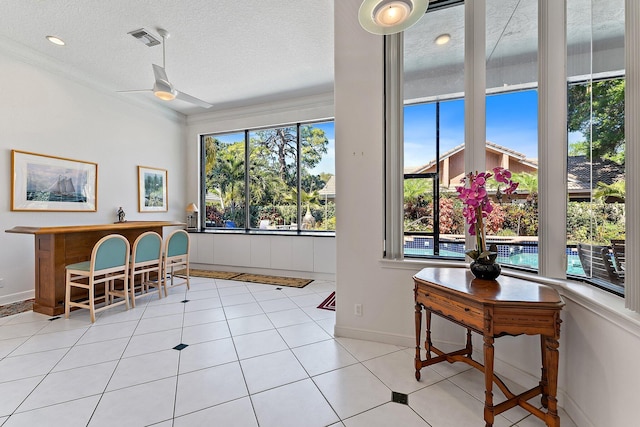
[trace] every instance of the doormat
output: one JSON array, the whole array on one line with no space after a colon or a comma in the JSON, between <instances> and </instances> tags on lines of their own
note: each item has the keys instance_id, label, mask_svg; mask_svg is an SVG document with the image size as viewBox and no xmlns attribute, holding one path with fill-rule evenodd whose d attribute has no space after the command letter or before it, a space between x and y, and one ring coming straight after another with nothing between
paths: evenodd
<instances>
[{"instance_id":1,"label":"doormat","mask_svg":"<svg viewBox=\"0 0 640 427\"><path fill-rule=\"evenodd\" d=\"M264 284L302 288L312 282L312 279L296 278L280 276L274 276L254 274L217 271L190 269L188 274L193 277L201 277L239 281ZM185 276L186 270L181 270L173 274L181 277Z\"/></svg>"},{"instance_id":2,"label":"doormat","mask_svg":"<svg viewBox=\"0 0 640 427\"><path fill-rule=\"evenodd\" d=\"M29 299L27 300L13 303L0 306L0 318L32 310L33 308L34 299Z\"/></svg>"},{"instance_id":3,"label":"doormat","mask_svg":"<svg viewBox=\"0 0 640 427\"><path fill-rule=\"evenodd\" d=\"M214 271L206 270L190 269L189 272L190 276L211 278L218 279L231 279L239 274L234 272ZM174 276L185 277L186 270L184 269L174 273Z\"/></svg>"},{"instance_id":4,"label":"doormat","mask_svg":"<svg viewBox=\"0 0 640 427\"><path fill-rule=\"evenodd\" d=\"M333 292L316 308L328 310L335 311L336 298L335 297L335 292Z\"/></svg>"}]
</instances>

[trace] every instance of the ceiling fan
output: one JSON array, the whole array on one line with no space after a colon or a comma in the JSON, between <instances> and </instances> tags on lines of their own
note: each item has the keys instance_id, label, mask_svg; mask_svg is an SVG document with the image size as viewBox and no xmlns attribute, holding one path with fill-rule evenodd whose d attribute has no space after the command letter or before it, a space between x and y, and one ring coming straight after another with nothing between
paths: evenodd
<instances>
[{"instance_id":1,"label":"ceiling fan","mask_svg":"<svg viewBox=\"0 0 640 427\"><path fill-rule=\"evenodd\" d=\"M165 44L170 35L168 31L159 28L157 31L162 38L163 56L163 66L152 64L155 80L154 84L152 89L118 91L121 93L153 92L156 97L166 101L170 101L176 98L204 108L211 108L213 105L202 100L175 89L173 85L168 79L165 69Z\"/></svg>"}]
</instances>

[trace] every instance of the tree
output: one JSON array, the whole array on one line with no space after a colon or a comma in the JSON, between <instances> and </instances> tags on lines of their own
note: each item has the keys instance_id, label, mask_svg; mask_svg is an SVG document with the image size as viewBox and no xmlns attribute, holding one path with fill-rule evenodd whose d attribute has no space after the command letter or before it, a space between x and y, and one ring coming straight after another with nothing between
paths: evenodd
<instances>
[{"instance_id":1,"label":"tree","mask_svg":"<svg viewBox=\"0 0 640 427\"><path fill-rule=\"evenodd\" d=\"M626 190L626 185L624 180L620 180L612 183L613 184L606 184L602 182L598 182L593 194L594 198L598 199L605 203L612 201L619 202L624 202L625 198Z\"/></svg>"},{"instance_id":2,"label":"tree","mask_svg":"<svg viewBox=\"0 0 640 427\"><path fill-rule=\"evenodd\" d=\"M295 126L257 131L251 141L252 149L262 147L267 150L260 150L269 160L272 165L277 168L278 176L288 186L294 186L296 173L297 139ZM300 159L301 167L311 169L317 165L327 151L328 140L323 130L307 125L300 127Z\"/></svg>"},{"instance_id":3,"label":"tree","mask_svg":"<svg viewBox=\"0 0 640 427\"><path fill-rule=\"evenodd\" d=\"M537 199L538 187L538 175L526 172L522 172L513 175L512 180L519 183L517 191L521 193L523 192L527 192L527 201L530 203Z\"/></svg>"},{"instance_id":4,"label":"tree","mask_svg":"<svg viewBox=\"0 0 640 427\"><path fill-rule=\"evenodd\" d=\"M586 140L572 144L571 151L574 155L584 155L588 158L607 158L621 164L624 164L624 148L625 144L624 125L624 101L625 79L621 78L571 85L568 90L568 123L569 131L582 133Z\"/></svg>"}]
</instances>

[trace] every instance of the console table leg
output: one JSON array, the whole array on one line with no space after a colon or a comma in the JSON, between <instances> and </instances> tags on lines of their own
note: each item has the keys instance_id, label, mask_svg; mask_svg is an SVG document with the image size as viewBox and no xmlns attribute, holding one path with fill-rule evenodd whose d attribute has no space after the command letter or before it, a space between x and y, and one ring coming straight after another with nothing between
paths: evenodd
<instances>
[{"instance_id":1,"label":"console table leg","mask_svg":"<svg viewBox=\"0 0 640 427\"><path fill-rule=\"evenodd\" d=\"M486 427L492 427L494 420L493 393L492 394L494 363L494 338L489 335L484 335L484 363L485 385L485 397L484 418Z\"/></svg>"},{"instance_id":2,"label":"console table leg","mask_svg":"<svg viewBox=\"0 0 640 427\"><path fill-rule=\"evenodd\" d=\"M557 411L557 384L558 370L559 354L558 350L559 344L557 340L553 337L545 337L546 347L545 351L546 353L545 363L547 368L548 394L547 399L548 399L546 419L547 426L552 427L560 427L560 420Z\"/></svg>"},{"instance_id":3,"label":"console table leg","mask_svg":"<svg viewBox=\"0 0 640 427\"><path fill-rule=\"evenodd\" d=\"M419 304L415 304L415 326L416 342L416 346L415 351L416 351L414 364L415 366L415 374L416 380L420 380L421 375L420 372L422 366L421 359L421 349L420 344L421 334L422 312L422 306Z\"/></svg>"},{"instance_id":4,"label":"console table leg","mask_svg":"<svg viewBox=\"0 0 640 427\"><path fill-rule=\"evenodd\" d=\"M548 385L548 372L547 368L548 364L546 347L547 348L546 340L546 336L540 335L541 351L541 362L542 364L540 385L542 390L541 403L544 408L548 408L548 396L549 392Z\"/></svg>"},{"instance_id":5,"label":"console table leg","mask_svg":"<svg viewBox=\"0 0 640 427\"><path fill-rule=\"evenodd\" d=\"M426 337L425 342L426 356L426 360L431 359L431 351L433 344L432 345L431 334L431 311L427 310L424 311L426 311L425 315L426 319Z\"/></svg>"}]
</instances>

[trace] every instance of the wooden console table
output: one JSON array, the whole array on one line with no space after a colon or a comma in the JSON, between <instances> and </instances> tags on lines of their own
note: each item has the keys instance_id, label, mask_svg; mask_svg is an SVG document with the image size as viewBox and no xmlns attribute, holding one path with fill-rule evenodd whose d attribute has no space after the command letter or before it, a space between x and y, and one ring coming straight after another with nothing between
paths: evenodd
<instances>
[{"instance_id":1,"label":"wooden console table","mask_svg":"<svg viewBox=\"0 0 640 427\"><path fill-rule=\"evenodd\" d=\"M45 227L30 227L18 226L5 231L9 233L32 234L35 238L35 299L32 311L52 316L64 313L65 281L65 266L74 263L89 260L94 244L103 237L109 234L116 233L125 236L131 245L139 235L147 231L154 231L162 235L163 226L184 226L184 223L169 221L132 221L120 223L94 225Z\"/></svg>"},{"instance_id":2,"label":"wooden console table","mask_svg":"<svg viewBox=\"0 0 640 427\"><path fill-rule=\"evenodd\" d=\"M515 406L520 406L542 420L550 427L560 427L560 420L557 412L558 342L560 331L560 313L564 303L557 291L550 287L529 281L503 276L494 281L476 279L468 269L458 268L426 268L414 276L415 318L416 338L415 375L418 381L422 367L445 361L452 363L458 361L466 363L483 372L485 377L485 398L484 419L487 427L493 426L495 416ZM542 373L539 385L518 395L514 395L494 372L494 339L505 335L516 336L523 334L541 336ZM431 312L467 328L466 347L448 354L433 346L431 338ZM472 359L471 331L481 334L484 340L484 365ZM426 360L421 360L421 328L423 307L426 312ZM494 406L492 389L494 381L508 399ZM544 412L527 401L540 394Z\"/></svg>"}]
</instances>

